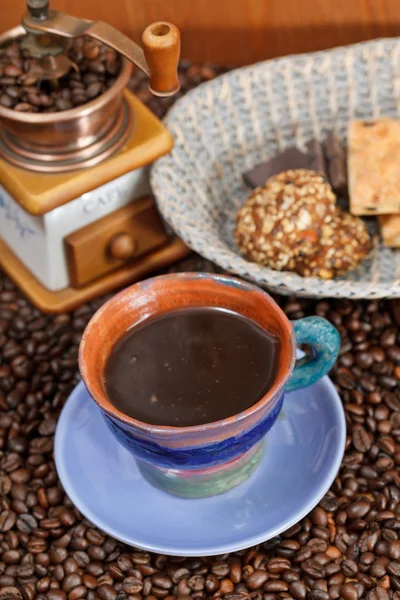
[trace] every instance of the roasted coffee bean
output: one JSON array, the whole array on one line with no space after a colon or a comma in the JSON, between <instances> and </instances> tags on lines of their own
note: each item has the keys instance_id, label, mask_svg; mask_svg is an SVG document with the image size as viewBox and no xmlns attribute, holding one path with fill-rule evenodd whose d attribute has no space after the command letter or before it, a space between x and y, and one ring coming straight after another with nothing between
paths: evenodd
<instances>
[{"instance_id":1,"label":"roasted coffee bean","mask_svg":"<svg viewBox=\"0 0 400 600\"><path fill-rule=\"evenodd\" d=\"M110 585L108 584L102 584L97 588L96 593L98 597L101 600L116 600L118 595L117 591Z\"/></svg>"},{"instance_id":2,"label":"roasted coffee bean","mask_svg":"<svg viewBox=\"0 0 400 600\"><path fill-rule=\"evenodd\" d=\"M19 551L15 550L10 550L3 552L1 556L2 560L6 565L10 565L19 563L21 556Z\"/></svg>"},{"instance_id":3,"label":"roasted coffee bean","mask_svg":"<svg viewBox=\"0 0 400 600\"><path fill-rule=\"evenodd\" d=\"M387 567L387 572L391 575L398 577L400 577L400 562L396 561L391 561Z\"/></svg>"},{"instance_id":4,"label":"roasted coffee bean","mask_svg":"<svg viewBox=\"0 0 400 600\"><path fill-rule=\"evenodd\" d=\"M352 438L353 444L356 449L361 452L366 452L370 449L372 442L371 435L362 427L354 429Z\"/></svg>"},{"instance_id":5,"label":"roasted coffee bean","mask_svg":"<svg viewBox=\"0 0 400 600\"><path fill-rule=\"evenodd\" d=\"M4 587L13 586L15 583L15 579L13 576L9 575L1 575L0 578L0 590Z\"/></svg>"},{"instance_id":6,"label":"roasted coffee bean","mask_svg":"<svg viewBox=\"0 0 400 600\"><path fill-rule=\"evenodd\" d=\"M400 540L394 540L389 542L388 547L388 556L392 559L400 561Z\"/></svg>"},{"instance_id":7,"label":"roasted coffee bean","mask_svg":"<svg viewBox=\"0 0 400 600\"><path fill-rule=\"evenodd\" d=\"M329 600L330 598L329 594L326 592L322 590L316 589L312 589L309 595L309 596L311 600Z\"/></svg>"},{"instance_id":8,"label":"roasted coffee bean","mask_svg":"<svg viewBox=\"0 0 400 600\"><path fill-rule=\"evenodd\" d=\"M88 546L86 551L90 559L95 560L104 560L106 557L106 553L104 549L102 547L98 546Z\"/></svg>"},{"instance_id":9,"label":"roasted coffee bean","mask_svg":"<svg viewBox=\"0 0 400 600\"><path fill-rule=\"evenodd\" d=\"M304 582L300 580L293 582L289 584L289 592L293 597L296 600L303 600L306 598L307 594L307 588Z\"/></svg>"},{"instance_id":10,"label":"roasted coffee bean","mask_svg":"<svg viewBox=\"0 0 400 600\"><path fill-rule=\"evenodd\" d=\"M102 534L98 531L94 529L88 529L86 532L85 536L89 543L93 545L100 546L104 543L105 539L104 535Z\"/></svg>"},{"instance_id":11,"label":"roasted coffee bean","mask_svg":"<svg viewBox=\"0 0 400 600\"><path fill-rule=\"evenodd\" d=\"M389 563L389 559L385 557L380 557L382 558L377 558L372 565L370 571L371 576L379 578L383 577L386 573L387 567Z\"/></svg>"},{"instance_id":12,"label":"roasted coffee bean","mask_svg":"<svg viewBox=\"0 0 400 600\"><path fill-rule=\"evenodd\" d=\"M73 556L77 562L80 568L84 568L90 563L90 559L88 555L83 551L74 551Z\"/></svg>"},{"instance_id":13,"label":"roasted coffee bean","mask_svg":"<svg viewBox=\"0 0 400 600\"><path fill-rule=\"evenodd\" d=\"M211 570L213 574L220 578L222 578L228 575L230 569L229 565L225 562L219 561L217 561L212 565Z\"/></svg>"},{"instance_id":14,"label":"roasted coffee bean","mask_svg":"<svg viewBox=\"0 0 400 600\"><path fill-rule=\"evenodd\" d=\"M33 583L31 584L26 584L21 587L21 593L24 600L34 600L35 598L35 592L34 585Z\"/></svg>"},{"instance_id":15,"label":"roasted coffee bean","mask_svg":"<svg viewBox=\"0 0 400 600\"><path fill-rule=\"evenodd\" d=\"M64 572L67 574L71 574L75 573L79 571L79 566L77 562L74 558L68 557L63 563Z\"/></svg>"},{"instance_id":16,"label":"roasted coffee bean","mask_svg":"<svg viewBox=\"0 0 400 600\"><path fill-rule=\"evenodd\" d=\"M278 557L274 558L271 558L268 562L268 569L271 574L281 574L286 570L290 568L290 561L285 558Z\"/></svg>"},{"instance_id":17,"label":"roasted coffee bean","mask_svg":"<svg viewBox=\"0 0 400 600\"><path fill-rule=\"evenodd\" d=\"M0 589L0 600L22 600L22 595L18 589L16 587L12 586L4 586L4 587Z\"/></svg>"},{"instance_id":18,"label":"roasted coffee bean","mask_svg":"<svg viewBox=\"0 0 400 600\"><path fill-rule=\"evenodd\" d=\"M224 600L248 600L251 596L245 591L236 591L234 592L229 594L225 594L224 598L226 599ZM264 599L266 595L264 593ZM189 600L189 598L185 599Z\"/></svg>"},{"instance_id":19,"label":"roasted coffee bean","mask_svg":"<svg viewBox=\"0 0 400 600\"><path fill-rule=\"evenodd\" d=\"M84 44L83 51L83 56L88 59L95 59L98 57L100 50L99 46L96 42L92 41L89 41Z\"/></svg>"},{"instance_id":20,"label":"roasted coffee bean","mask_svg":"<svg viewBox=\"0 0 400 600\"><path fill-rule=\"evenodd\" d=\"M180 580L177 586L177 593L178 597L184 595L189 595L193 592L192 591L188 585L188 581L187 579L184 579Z\"/></svg>"},{"instance_id":21,"label":"roasted coffee bean","mask_svg":"<svg viewBox=\"0 0 400 600\"><path fill-rule=\"evenodd\" d=\"M8 77L17 77L22 74L21 73L21 69L13 64L13 61L10 61L10 64L5 66L3 71L5 76Z\"/></svg>"},{"instance_id":22,"label":"roasted coffee bean","mask_svg":"<svg viewBox=\"0 0 400 600\"><path fill-rule=\"evenodd\" d=\"M87 589L83 586L82 585L74 588L68 595L68 600L78 600L87 596Z\"/></svg>"},{"instance_id":23,"label":"roasted coffee bean","mask_svg":"<svg viewBox=\"0 0 400 600\"><path fill-rule=\"evenodd\" d=\"M15 111L21 112L34 112L34 106L26 102L22 102L17 104L13 107Z\"/></svg>"},{"instance_id":24,"label":"roasted coffee bean","mask_svg":"<svg viewBox=\"0 0 400 600\"><path fill-rule=\"evenodd\" d=\"M308 559L301 564L304 573L313 579L322 579L324 576L324 568L316 561L312 559Z\"/></svg>"},{"instance_id":25,"label":"roasted coffee bean","mask_svg":"<svg viewBox=\"0 0 400 600\"><path fill-rule=\"evenodd\" d=\"M88 99L92 99L96 97L101 93L102 89L101 83L97 82L93 82L87 87L86 94Z\"/></svg>"},{"instance_id":26,"label":"roasted coffee bean","mask_svg":"<svg viewBox=\"0 0 400 600\"><path fill-rule=\"evenodd\" d=\"M97 585L97 581L96 578L91 575L87 574L86 573L83 577L83 585L88 589L92 590L96 589Z\"/></svg>"},{"instance_id":27,"label":"roasted coffee bean","mask_svg":"<svg viewBox=\"0 0 400 600\"><path fill-rule=\"evenodd\" d=\"M205 582L205 588L207 593L212 594L218 590L220 585L219 582L218 578L214 575L212 574L208 574L206 579ZM230 577L231 579L232 581L232 577Z\"/></svg>"},{"instance_id":28,"label":"roasted coffee bean","mask_svg":"<svg viewBox=\"0 0 400 600\"><path fill-rule=\"evenodd\" d=\"M368 592L367 596L367 600L389 600L389 595L386 590L382 587L381 586L377 586L372 590Z\"/></svg>"},{"instance_id":29,"label":"roasted coffee bean","mask_svg":"<svg viewBox=\"0 0 400 600\"><path fill-rule=\"evenodd\" d=\"M287 570L282 574L282 578L285 582L290 583L300 580L300 577L298 573L292 570Z\"/></svg>"},{"instance_id":30,"label":"roasted coffee bean","mask_svg":"<svg viewBox=\"0 0 400 600\"><path fill-rule=\"evenodd\" d=\"M234 589L234 585L230 579L225 578L221 580L220 585L219 592L224 596L227 594L232 593Z\"/></svg>"},{"instance_id":31,"label":"roasted coffee bean","mask_svg":"<svg viewBox=\"0 0 400 600\"><path fill-rule=\"evenodd\" d=\"M61 547L57 547L53 549L52 549L49 554L49 558L52 564L57 565L55 564L60 564L64 562L68 555L68 553L66 549Z\"/></svg>"},{"instance_id":32,"label":"roasted coffee bean","mask_svg":"<svg viewBox=\"0 0 400 600\"><path fill-rule=\"evenodd\" d=\"M156 597L157 598L163 599L167 597L168 595L168 591L161 588L152 587L152 595ZM195 592L193 593L197 593L199 592Z\"/></svg>"},{"instance_id":33,"label":"roasted coffee bean","mask_svg":"<svg viewBox=\"0 0 400 600\"><path fill-rule=\"evenodd\" d=\"M246 580L246 586L252 591L260 589L264 585L268 578L268 574L267 571L255 570Z\"/></svg>"},{"instance_id":34,"label":"roasted coffee bean","mask_svg":"<svg viewBox=\"0 0 400 600\"><path fill-rule=\"evenodd\" d=\"M352 560L346 560L342 562L341 567L343 573L346 577L350 577L350 578L355 576L358 570L357 564Z\"/></svg>"},{"instance_id":35,"label":"roasted coffee bean","mask_svg":"<svg viewBox=\"0 0 400 600\"><path fill-rule=\"evenodd\" d=\"M112 565L107 565L106 569L108 574L114 579L122 581L124 578L124 574L118 566L114 564L110 564Z\"/></svg>"},{"instance_id":36,"label":"roasted coffee bean","mask_svg":"<svg viewBox=\"0 0 400 600\"><path fill-rule=\"evenodd\" d=\"M32 515L28 514L22 514L17 518L16 522L16 526L19 531L25 533L31 533L38 525L37 520Z\"/></svg>"},{"instance_id":37,"label":"roasted coffee bean","mask_svg":"<svg viewBox=\"0 0 400 600\"><path fill-rule=\"evenodd\" d=\"M123 581L122 588L126 593L131 594L136 594L141 592L143 588L143 582L137 578L135 577L128 577Z\"/></svg>"},{"instance_id":38,"label":"roasted coffee bean","mask_svg":"<svg viewBox=\"0 0 400 600\"><path fill-rule=\"evenodd\" d=\"M55 419L49 417L49 418L43 420L38 429L40 435L45 436L49 436L55 433L56 422Z\"/></svg>"},{"instance_id":39,"label":"roasted coffee bean","mask_svg":"<svg viewBox=\"0 0 400 600\"><path fill-rule=\"evenodd\" d=\"M286 592L288 589L288 584L286 583L282 580L269 580L264 586L264 591L268 593L273 593Z\"/></svg>"},{"instance_id":40,"label":"roasted coffee bean","mask_svg":"<svg viewBox=\"0 0 400 600\"><path fill-rule=\"evenodd\" d=\"M6 93L2 93L0 96L0 104L3 106L7 108L12 108L14 104L14 101L12 96L8 93L7 93L10 88L5 88Z\"/></svg>"},{"instance_id":41,"label":"roasted coffee bean","mask_svg":"<svg viewBox=\"0 0 400 600\"><path fill-rule=\"evenodd\" d=\"M13 528L15 524L16 520L17 517L15 513L9 510L4 510L4 511L0 513L0 531L2 532L6 532Z\"/></svg>"},{"instance_id":42,"label":"roasted coffee bean","mask_svg":"<svg viewBox=\"0 0 400 600\"><path fill-rule=\"evenodd\" d=\"M76 92L78 93L72 94L71 100L72 98L72 103L74 106L78 106L86 103L88 98L87 97L86 93L82 90L83 91L79 90Z\"/></svg>"},{"instance_id":43,"label":"roasted coffee bean","mask_svg":"<svg viewBox=\"0 0 400 600\"><path fill-rule=\"evenodd\" d=\"M18 578L28 578L32 576L34 574L35 570L33 564L21 564L17 569L16 573Z\"/></svg>"},{"instance_id":44,"label":"roasted coffee bean","mask_svg":"<svg viewBox=\"0 0 400 600\"><path fill-rule=\"evenodd\" d=\"M55 99L55 106L58 111L65 111L70 109L73 108L73 103L67 98L59 97Z\"/></svg>"},{"instance_id":45,"label":"roasted coffee bean","mask_svg":"<svg viewBox=\"0 0 400 600\"><path fill-rule=\"evenodd\" d=\"M310 515L311 519L316 526L326 527L328 524L328 517L326 512L323 508L319 507L316 507L312 512Z\"/></svg>"},{"instance_id":46,"label":"roasted coffee bean","mask_svg":"<svg viewBox=\"0 0 400 600\"><path fill-rule=\"evenodd\" d=\"M357 501L349 505L346 510L347 514L350 519L355 519L363 517L367 514L370 509L370 504L366 501L360 500L362 501Z\"/></svg>"},{"instance_id":47,"label":"roasted coffee bean","mask_svg":"<svg viewBox=\"0 0 400 600\"><path fill-rule=\"evenodd\" d=\"M184 567L178 567L177 569L172 572L171 578L174 584L180 583L179 582L179 581L190 576L190 570Z\"/></svg>"},{"instance_id":48,"label":"roasted coffee bean","mask_svg":"<svg viewBox=\"0 0 400 600\"><path fill-rule=\"evenodd\" d=\"M152 581L154 585L163 589L167 589L168 590L172 588L173 584L172 580L168 577L166 575L160 574L156 574L152 577Z\"/></svg>"},{"instance_id":49,"label":"roasted coffee bean","mask_svg":"<svg viewBox=\"0 0 400 600\"><path fill-rule=\"evenodd\" d=\"M46 596L47 600L67 600L67 595L64 591L60 590L50 590L52 591L48 592Z\"/></svg>"},{"instance_id":50,"label":"roasted coffee bean","mask_svg":"<svg viewBox=\"0 0 400 600\"><path fill-rule=\"evenodd\" d=\"M104 64L100 60L96 59L97 60L93 60L88 63L88 70L93 73L100 74L102 74L106 72L106 68Z\"/></svg>"},{"instance_id":51,"label":"roasted coffee bean","mask_svg":"<svg viewBox=\"0 0 400 600\"><path fill-rule=\"evenodd\" d=\"M138 564L146 564L150 563L151 559L151 557L149 553L141 552L134 552L132 555L132 559L133 563Z\"/></svg>"},{"instance_id":52,"label":"roasted coffee bean","mask_svg":"<svg viewBox=\"0 0 400 600\"><path fill-rule=\"evenodd\" d=\"M317 538L326 541L330 540L329 539L329 533L327 529L322 527L313 527L312 532L316 539Z\"/></svg>"}]
</instances>

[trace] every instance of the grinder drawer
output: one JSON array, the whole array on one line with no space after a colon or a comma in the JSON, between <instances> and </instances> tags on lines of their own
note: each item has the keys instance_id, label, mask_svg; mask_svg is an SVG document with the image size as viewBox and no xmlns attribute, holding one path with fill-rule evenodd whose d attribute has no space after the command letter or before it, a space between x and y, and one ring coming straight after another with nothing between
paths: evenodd
<instances>
[{"instance_id":1,"label":"grinder drawer","mask_svg":"<svg viewBox=\"0 0 400 600\"><path fill-rule=\"evenodd\" d=\"M169 240L151 198L147 197L136 201L72 233L65 238L65 244L71 287L79 288L133 260L139 260L141 256L160 246Z\"/></svg>"}]
</instances>

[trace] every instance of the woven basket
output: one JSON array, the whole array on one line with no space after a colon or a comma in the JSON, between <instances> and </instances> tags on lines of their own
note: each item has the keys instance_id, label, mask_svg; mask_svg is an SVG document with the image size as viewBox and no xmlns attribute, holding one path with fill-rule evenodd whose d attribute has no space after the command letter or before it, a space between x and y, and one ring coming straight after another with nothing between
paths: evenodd
<instances>
[{"instance_id":1,"label":"woven basket","mask_svg":"<svg viewBox=\"0 0 400 600\"><path fill-rule=\"evenodd\" d=\"M328 281L313 277L304 278L296 274L275 271L248 261L239 254L234 241L235 214L251 191L242 181L242 173L294 143L301 146L314 137L322 141L330 130L345 140L349 120L383 116L400 117L400 39L388 39L359 44L327 51L266 61L230 72L191 91L175 104L167 116L166 123L175 138L175 146L171 153L157 161L152 170L151 181L159 208L166 221L191 248L228 271L253 281L275 292L317 297L373 298L400 296L400 252L383 247L377 236L370 257L362 262L359 268L340 278Z\"/></svg>"}]
</instances>

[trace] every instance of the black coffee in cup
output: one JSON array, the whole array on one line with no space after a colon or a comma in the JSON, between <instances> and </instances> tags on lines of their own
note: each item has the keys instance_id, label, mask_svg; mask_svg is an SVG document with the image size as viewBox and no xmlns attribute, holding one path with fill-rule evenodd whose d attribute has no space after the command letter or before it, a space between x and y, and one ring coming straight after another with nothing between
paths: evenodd
<instances>
[{"instance_id":1,"label":"black coffee in cup","mask_svg":"<svg viewBox=\"0 0 400 600\"><path fill-rule=\"evenodd\" d=\"M180 427L198 425L220 420L229 417L249 408L264 396L271 387L275 377L279 356L280 339L265 330L252 320L234 312L214 307L188 307L149 318L131 328L112 350L105 367L105 390L110 401L123 413L146 423Z\"/></svg>"}]
</instances>

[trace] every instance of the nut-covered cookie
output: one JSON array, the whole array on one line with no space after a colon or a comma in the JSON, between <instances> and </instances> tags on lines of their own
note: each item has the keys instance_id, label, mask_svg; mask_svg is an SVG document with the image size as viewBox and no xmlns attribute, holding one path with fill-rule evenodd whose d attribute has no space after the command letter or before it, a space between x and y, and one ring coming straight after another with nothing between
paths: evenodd
<instances>
[{"instance_id":1,"label":"nut-covered cookie","mask_svg":"<svg viewBox=\"0 0 400 600\"><path fill-rule=\"evenodd\" d=\"M331 279L356 267L361 260L366 257L371 248L371 239L364 222L359 218L337 208L333 218L322 226L321 236L317 248L313 254L296 261L295 270L302 276L316 276L325 279Z\"/></svg>"},{"instance_id":2,"label":"nut-covered cookie","mask_svg":"<svg viewBox=\"0 0 400 600\"><path fill-rule=\"evenodd\" d=\"M294 270L298 258L312 254L320 236L322 225L330 220L334 214L336 197L323 176L313 171L302 169L284 171L269 179L264 187L255 189L239 211L237 217L235 236L239 249L248 259L277 270Z\"/></svg>"}]
</instances>

